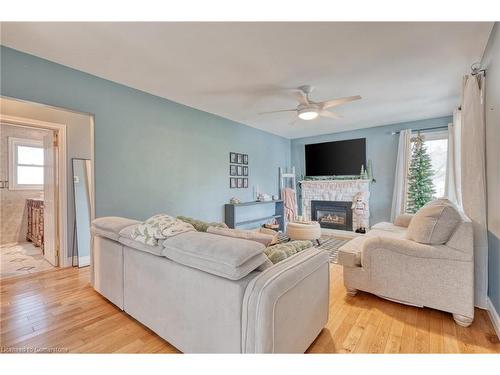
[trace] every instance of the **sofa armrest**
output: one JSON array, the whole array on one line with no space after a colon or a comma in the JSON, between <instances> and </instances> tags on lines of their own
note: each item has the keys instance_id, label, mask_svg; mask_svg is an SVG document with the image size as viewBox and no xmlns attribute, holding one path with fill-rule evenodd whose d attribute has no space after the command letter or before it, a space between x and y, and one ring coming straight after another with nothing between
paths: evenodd
<instances>
[{"instance_id":1,"label":"sofa armrest","mask_svg":"<svg viewBox=\"0 0 500 375\"><path fill-rule=\"evenodd\" d=\"M417 258L438 259L442 259L468 262L472 261L472 257L468 254L464 254L464 253L445 245L432 245L422 244L411 240L387 237L378 237L368 238L363 244L361 256L361 263L363 267L369 267L371 263L371 257L377 257L376 253L382 251L388 251L405 255L411 257Z\"/></svg>"},{"instance_id":2,"label":"sofa armrest","mask_svg":"<svg viewBox=\"0 0 500 375\"><path fill-rule=\"evenodd\" d=\"M303 353L315 339L327 322L329 309L329 260L327 252L314 248L310 248L280 262L264 271L251 281L246 289L243 302L242 325L242 353Z\"/></svg>"},{"instance_id":3,"label":"sofa armrest","mask_svg":"<svg viewBox=\"0 0 500 375\"><path fill-rule=\"evenodd\" d=\"M414 216L414 214L402 214L397 216L394 222L394 225L402 227L408 227L411 221Z\"/></svg>"}]
</instances>

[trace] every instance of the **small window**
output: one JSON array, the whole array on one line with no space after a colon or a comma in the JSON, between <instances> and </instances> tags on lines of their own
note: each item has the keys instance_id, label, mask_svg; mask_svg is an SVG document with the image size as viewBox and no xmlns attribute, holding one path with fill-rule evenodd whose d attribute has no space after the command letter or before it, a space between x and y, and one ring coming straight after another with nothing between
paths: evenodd
<instances>
[{"instance_id":1,"label":"small window","mask_svg":"<svg viewBox=\"0 0 500 375\"><path fill-rule=\"evenodd\" d=\"M432 168L434 172L433 178L433 182L435 190L435 198L443 197L445 194L445 188L447 171L448 157L448 131L441 131L439 132L435 132L423 133L425 137L425 143L427 147L427 150L431 158Z\"/></svg>"},{"instance_id":2,"label":"small window","mask_svg":"<svg viewBox=\"0 0 500 375\"><path fill-rule=\"evenodd\" d=\"M9 190L43 190L44 164L44 153L42 141L9 137Z\"/></svg>"}]
</instances>

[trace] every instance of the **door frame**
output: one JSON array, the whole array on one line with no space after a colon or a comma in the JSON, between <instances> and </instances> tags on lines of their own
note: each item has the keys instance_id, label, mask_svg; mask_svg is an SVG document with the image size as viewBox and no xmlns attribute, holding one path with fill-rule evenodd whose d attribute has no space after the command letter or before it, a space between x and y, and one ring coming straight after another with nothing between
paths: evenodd
<instances>
[{"instance_id":1,"label":"door frame","mask_svg":"<svg viewBox=\"0 0 500 375\"><path fill-rule=\"evenodd\" d=\"M24 127L47 129L57 132L58 142L58 163L57 167L58 171L58 194L57 198L58 206L58 221L59 247L58 251L59 267L68 267L72 265L68 253L68 243L67 196L67 164L66 135L67 126L64 124L50 122L15 116L5 115L0 113L0 121L3 123Z\"/></svg>"}]
</instances>

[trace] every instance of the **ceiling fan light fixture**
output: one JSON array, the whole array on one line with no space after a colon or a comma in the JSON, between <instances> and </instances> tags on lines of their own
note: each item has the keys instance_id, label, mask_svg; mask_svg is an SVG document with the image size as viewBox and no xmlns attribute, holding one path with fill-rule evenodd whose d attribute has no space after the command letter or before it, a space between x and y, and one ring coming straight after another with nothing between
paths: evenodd
<instances>
[{"instance_id":1,"label":"ceiling fan light fixture","mask_svg":"<svg viewBox=\"0 0 500 375\"><path fill-rule=\"evenodd\" d=\"M314 109L302 109L304 110L300 110L298 114L298 117L303 120L312 120L318 117L319 115L318 111Z\"/></svg>"}]
</instances>

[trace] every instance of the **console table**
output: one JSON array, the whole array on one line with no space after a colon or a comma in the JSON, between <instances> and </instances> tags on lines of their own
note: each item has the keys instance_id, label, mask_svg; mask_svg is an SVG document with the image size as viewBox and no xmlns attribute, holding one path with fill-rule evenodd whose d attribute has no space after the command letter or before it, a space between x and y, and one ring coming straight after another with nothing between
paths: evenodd
<instances>
[{"instance_id":1,"label":"console table","mask_svg":"<svg viewBox=\"0 0 500 375\"><path fill-rule=\"evenodd\" d=\"M41 248L43 254L44 250L44 201L40 199L26 199L27 209L27 230L26 239L31 242L36 246Z\"/></svg>"},{"instance_id":2,"label":"console table","mask_svg":"<svg viewBox=\"0 0 500 375\"><path fill-rule=\"evenodd\" d=\"M225 222L230 228L258 226L262 223L274 219L278 222L280 231L284 231L284 206L282 200L274 200L270 201L256 201L234 204L225 204Z\"/></svg>"}]
</instances>

